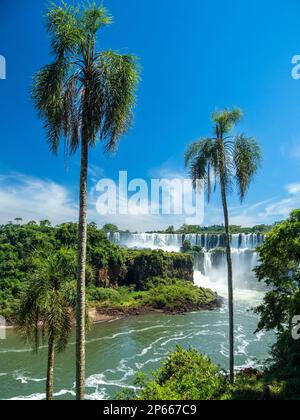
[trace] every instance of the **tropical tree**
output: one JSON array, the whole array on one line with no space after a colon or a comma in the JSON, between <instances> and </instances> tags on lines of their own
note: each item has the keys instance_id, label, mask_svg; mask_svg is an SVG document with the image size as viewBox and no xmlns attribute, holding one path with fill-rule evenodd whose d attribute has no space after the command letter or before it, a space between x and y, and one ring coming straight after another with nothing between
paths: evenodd
<instances>
[{"instance_id":1,"label":"tropical tree","mask_svg":"<svg viewBox=\"0 0 300 420\"><path fill-rule=\"evenodd\" d=\"M98 141L102 141L107 152L116 151L119 138L129 129L131 123L139 78L139 71L136 58L131 55L122 55L111 50L99 52L96 49L96 37L99 30L113 22L104 7L90 4L84 8L69 6L63 2L62 6L52 5L46 16L47 30L50 36L54 61L40 70L35 77L33 89L33 98L37 109L44 122L50 147L54 154L58 152L60 140L64 138L65 152L68 156L81 148L80 199L78 245L77 325L76 378L77 399L84 399L85 371L85 285L87 230L87 189L89 149L95 147Z\"/></svg>"},{"instance_id":2,"label":"tropical tree","mask_svg":"<svg viewBox=\"0 0 300 420\"><path fill-rule=\"evenodd\" d=\"M33 256L32 264L34 268L29 277L28 285L22 296L19 312L17 318L18 332L25 341L30 344L35 352L38 352L40 344L48 344L48 357L46 391L46 396L47 400L53 400L55 350L62 353L66 349L72 330L72 319L74 318L76 302L76 253L72 250L62 248L59 252L37 253Z\"/></svg>"},{"instance_id":3,"label":"tropical tree","mask_svg":"<svg viewBox=\"0 0 300 420\"><path fill-rule=\"evenodd\" d=\"M268 288L262 303L255 311L260 317L258 331L276 331L276 341L272 348L271 355L268 366L268 373L278 381L284 383L283 389L285 398L291 400L299 397L300 383L300 269L300 208L292 212L287 220L274 225L273 229L269 232L263 245L258 248L259 262L256 271L258 280L265 283Z\"/></svg>"},{"instance_id":4,"label":"tropical tree","mask_svg":"<svg viewBox=\"0 0 300 420\"><path fill-rule=\"evenodd\" d=\"M291 331L293 327L293 318L300 314L300 244L299 240L300 234L300 209L293 211L287 220L275 225L272 230L268 233L265 243L258 248L259 260L259 264L255 269L259 282L265 282L269 290L265 295L263 303L256 310L261 318L258 328L259 331L264 330L272 331L276 330L280 335L286 332L292 342Z\"/></svg>"},{"instance_id":5,"label":"tropical tree","mask_svg":"<svg viewBox=\"0 0 300 420\"><path fill-rule=\"evenodd\" d=\"M119 232L119 229L116 225L112 224L108 223L110 224L105 224L102 229L105 233L114 233Z\"/></svg>"},{"instance_id":6,"label":"tropical tree","mask_svg":"<svg viewBox=\"0 0 300 420\"><path fill-rule=\"evenodd\" d=\"M197 180L203 180L206 187L208 202L210 201L212 190L220 186L222 203L224 215L226 251L228 272L229 323L230 343L230 379L234 383L234 314L233 291L233 277L229 218L228 205L228 194L232 192L234 183L237 185L239 195L242 202L257 171L260 165L261 159L260 147L254 139L246 137L244 134L234 135L230 135L236 124L242 119L242 112L238 109L226 110L213 113L212 118L214 126L214 136L200 139L189 146L186 152L185 159L186 166L190 171L190 175L195 188L201 188L201 184Z\"/></svg>"}]
</instances>

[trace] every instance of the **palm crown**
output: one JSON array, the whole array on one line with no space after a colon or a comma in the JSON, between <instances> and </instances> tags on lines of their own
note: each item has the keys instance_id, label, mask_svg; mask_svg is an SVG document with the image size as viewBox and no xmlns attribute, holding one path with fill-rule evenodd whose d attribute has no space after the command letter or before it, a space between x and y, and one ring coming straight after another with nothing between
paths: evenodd
<instances>
[{"instance_id":1,"label":"palm crown","mask_svg":"<svg viewBox=\"0 0 300 420\"><path fill-rule=\"evenodd\" d=\"M26 341L30 343L35 351L37 351L41 342L44 343L52 338L55 342L58 351L65 351L72 329L72 322L74 315L74 310L76 299L76 284L74 280L76 277L76 255L72 250L62 249L57 253L45 252L36 252L33 258L32 262L34 269L29 278L29 284L22 298L19 313L18 328L21 335Z\"/></svg>"},{"instance_id":2,"label":"palm crown","mask_svg":"<svg viewBox=\"0 0 300 420\"><path fill-rule=\"evenodd\" d=\"M96 53L96 34L98 30L112 21L105 8L91 5L82 12L77 8L64 4L60 7L55 5L47 14L47 30L51 39L51 46L54 57L54 62L42 68L35 76L33 90L33 97L36 107L44 121L50 147L56 153L58 149L61 137L65 138L65 150L69 153L75 152L79 148L81 135L88 139L89 146L94 146L99 139L106 143L107 150L111 151L115 149L120 136L126 132L130 125L132 118L132 110L135 103L135 97L139 76L137 61L133 55L121 55L116 52L108 51Z\"/></svg>"},{"instance_id":3,"label":"palm crown","mask_svg":"<svg viewBox=\"0 0 300 420\"><path fill-rule=\"evenodd\" d=\"M261 159L261 155L259 146L253 138L246 137L244 134L230 135L231 131L242 118L242 113L238 108L231 111L227 110L213 113L212 118L214 125L214 136L210 138L204 138L195 142L188 147L185 157L185 165L189 168L191 178L195 187L198 180L204 180L207 189L208 201L210 199L212 188L216 189L217 185L224 181L227 191L230 192L234 184L236 184L242 202L248 190L250 184L260 165Z\"/></svg>"}]
</instances>

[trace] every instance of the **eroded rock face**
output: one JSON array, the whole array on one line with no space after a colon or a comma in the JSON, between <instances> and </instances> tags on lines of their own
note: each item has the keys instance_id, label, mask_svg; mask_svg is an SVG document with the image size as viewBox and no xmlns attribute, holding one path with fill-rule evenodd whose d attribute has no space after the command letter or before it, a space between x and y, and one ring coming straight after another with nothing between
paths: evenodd
<instances>
[{"instance_id":1,"label":"eroded rock face","mask_svg":"<svg viewBox=\"0 0 300 420\"><path fill-rule=\"evenodd\" d=\"M188 281L189 282L193 282L194 263L193 258L191 255L172 253L166 253L162 251L134 251L129 255L127 269L127 274L124 280L124 284L135 284L138 290L145 287L145 282L150 278L156 277L171 278L175 278Z\"/></svg>"},{"instance_id":2,"label":"eroded rock face","mask_svg":"<svg viewBox=\"0 0 300 420\"><path fill-rule=\"evenodd\" d=\"M96 281L96 286L101 287L115 287L125 285L135 285L137 290L144 288L147 279L155 277L174 278L193 282L194 264L193 256L187 254L173 253L166 253L162 251L154 251L146 250L144 251L129 251L125 263L122 265L114 263L110 265L108 269L103 269L99 270L98 277Z\"/></svg>"}]
</instances>

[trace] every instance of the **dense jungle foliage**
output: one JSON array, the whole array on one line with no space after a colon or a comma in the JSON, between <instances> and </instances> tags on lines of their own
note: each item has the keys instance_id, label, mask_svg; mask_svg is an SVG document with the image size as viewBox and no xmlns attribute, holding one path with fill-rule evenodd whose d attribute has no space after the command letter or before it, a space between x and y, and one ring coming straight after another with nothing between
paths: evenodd
<instances>
[{"instance_id":1,"label":"dense jungle foliage","mask_svg":"<svg viewBox=\"0 0 300 420\"><path fill-rule=\"evenodd\" d=\"M169 310L180 310L199 307L204 304L209 304L216 297L211 291L205 292L193 287L193 255L181 253L165 253L161 251L138 251L126 250L110 242L107 238L107 229L111 229L110 224L100 231L94 223L88 225L88 248L87 252L88 264L86 279L90 301L100 308L115 308L121 310L133 308L151 307ZM49 254L63 249L69 249L76 255L77 241L77 223L66 223L53 228L49 221L43 221L38 224L33 222L24 225L12 224L0 226L0 313L9 320L13 320L15 314L18 310L21 295L26 288L30 275L35 269L35 262L37 258L42 259L42 255ZM40 266L44 261L39 261Z\"/></svg>"}]
</instances>

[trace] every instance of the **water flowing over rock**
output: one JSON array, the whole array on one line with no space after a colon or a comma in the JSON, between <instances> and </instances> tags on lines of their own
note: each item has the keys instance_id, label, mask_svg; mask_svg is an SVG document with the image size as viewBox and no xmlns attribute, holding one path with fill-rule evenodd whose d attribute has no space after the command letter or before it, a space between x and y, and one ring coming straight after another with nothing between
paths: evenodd
<instances>
[{"instance_id":1,"label":"water flowing over rock","mask_svg":"<svg viewBox=\"0 0 300 420\"><path fill-rule=\"evenodd\" d=\"M184 242L189 241L191 245L201 247L203 251L195 255L195 261L194 265L195 273L194 278L197 285L214 289L223 294L226 294L227 286L227 270L225 248L225 240L224 235L198 234L170 234L148 233L137 233L121 232L107 235L113 243L132 249L160 249L171 252L179 252ZM258 257L255 249L264 242L264 235L251 233L253 234L237 234L231 235L232 257L233 262L234 284L235 289L246 290L259 290L260 286L256 280L253 270L258 263Z\"/></svg>"},{"instance_id":2,"label":"water flowing over rock","mask_svg":"<svg viewBox=\"0 0 300 420\"><path fill-rule=\"evenodd\" d=\"M129 248L146 249L160 249L167 251L179 252L185 240L189 240L192 246L201 246L206 252L216 248L221 248L225 246L225 242L224 235L198 234L170 234L148 233L138 233L120 232L108 234L108 238L114 243ZM233 249L249 249L253 250L263 243L264 239L264 235L260 234L235 234L231 236L231 244Z\"/></svg>"}]
</instances>

